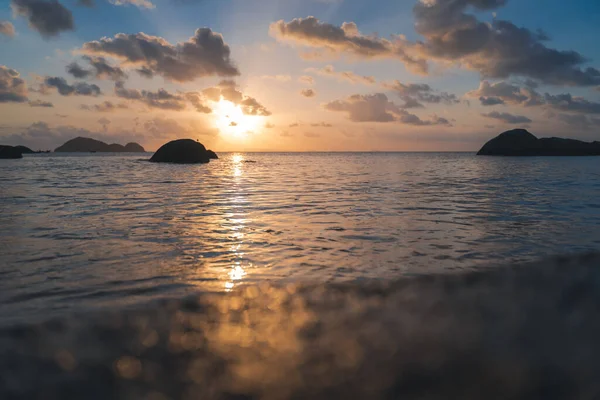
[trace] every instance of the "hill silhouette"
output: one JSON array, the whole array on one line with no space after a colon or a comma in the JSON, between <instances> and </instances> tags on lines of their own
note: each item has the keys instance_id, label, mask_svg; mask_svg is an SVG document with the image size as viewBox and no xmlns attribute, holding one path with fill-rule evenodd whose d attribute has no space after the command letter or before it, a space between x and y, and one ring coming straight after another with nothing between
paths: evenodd
<instances>
[{"instance_id":1,"label":"hill silhouette","mask_svg":"<svg viewBox=\"0 0 600 400\"><path fill-rule=\"evenodd\" d=\"M78 137L68 141L64 144L53 151L58 152L145 152L145 149L140 145L136 143L129 143L124 146L119 144L108 144L98 140L82 137Z\"/></svg>"},{"instance_id":2,"label":"hill silhouette","mask_svg":"<svg viewBox=\"0 0 600 400\"><path fill-rule=\"evenodd\" d=\"M516 129L504 132L486 143L476 155L499 156L595 156L600 155L600 142L596 141L590 143L577 140L552 137L553 138L538 138L524 129Z\"/></svg>"}]
</instances>

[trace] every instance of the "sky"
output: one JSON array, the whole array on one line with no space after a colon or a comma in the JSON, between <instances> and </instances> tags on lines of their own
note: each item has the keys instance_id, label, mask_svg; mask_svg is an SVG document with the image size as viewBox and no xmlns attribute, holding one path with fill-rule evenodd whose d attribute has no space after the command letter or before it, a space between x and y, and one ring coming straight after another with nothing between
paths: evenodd
<instances>
[{"instance_id":1,"label":"sky","mask_svg":"<svg viewBox=\"0 0 600 400\"><path fill-rule=\"evenodd\" d=\"M486 141L506 130L524 127L539 137L554 136L600 141L600 21L600 2L591 0L259 0L0 0L0 144L23 144L35 149L52 149L77 136L91 137L111 143L138 142L151 151L176 138L195 138L216 151L477 151Z\"/></svg>"}]
</instances>

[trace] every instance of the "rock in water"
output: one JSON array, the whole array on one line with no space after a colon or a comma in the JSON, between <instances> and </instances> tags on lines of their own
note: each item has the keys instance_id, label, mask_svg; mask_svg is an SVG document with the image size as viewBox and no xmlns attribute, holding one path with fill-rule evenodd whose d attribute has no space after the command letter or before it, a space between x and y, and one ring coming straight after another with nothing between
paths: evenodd
<instances>
[{"instance_id":1,"label":"rock in water","mask_svg":"<svg viewBox=\"0 0 600 400\"><path fill-rule=\"evenodd\" d=\"M150 160L151 162L166 163L188 164L209 163L211 158L212 158L210 152L206 150L205 146L198 142L191 139L182 139L178 140L172 141L164 145L154 154Z\"/></svg>"},{"instance_id":2,"label":"rock in water","mask_svg":"<svg viewBox=\"0 0 600 400\"><path fill-rule=\"evenodd\" d=\"M6 146L0 145L0 159L18 159L23 158L22 154L22 150L16 147L10 146Z\"/></svg>"},{"instance_id":3,"label":"rock in water","mask_svg":"<svg viewBox=\"0 0 600 400\"><path fill-rule=\"evenodd\" d=\"M219 159L218 155L213 151L211 150L207 150L207 154L208 153L210 159Z\"/></svg>"},{"instance_id":4,"label":"rock in water","mask_svg":"<svg viewBox=\"0 0 600 400\"><path fill-rule=\"evenodd\" d=\"M591 143L571 139L553 138L545 138L539 139L525 129L515 129L503 133L486 143L476 155L501 156L585 156L600 155L600 142L595 141Z\"/></svg>"},{"instance_id":5,"label":"rock in water","mask_svg":"<svg viewBox=\"0 0 600 400\"><path fill-rule=\"evenodd\" d=\"M21 145L18 145L14 147L19 150L20 150L22 154L31 154L35 153L33 150L25 146Z\"/></svg>"}]
</instances>

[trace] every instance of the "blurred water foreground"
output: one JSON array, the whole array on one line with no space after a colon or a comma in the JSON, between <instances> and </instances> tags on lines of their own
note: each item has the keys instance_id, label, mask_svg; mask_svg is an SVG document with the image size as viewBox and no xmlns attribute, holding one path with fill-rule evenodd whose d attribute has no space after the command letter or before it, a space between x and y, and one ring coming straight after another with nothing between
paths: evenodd
<instances>
[{"instance_id":1,"label":"blurred water foreground","mask_svg":"<svg viewBox=\"0 0 600 400\"><path fill-rule=\"evenodd\" d=\"M533 264L452 275L433 275L404 279L389 283L370 283L311 286L259 286L242 288L232 293L157 303L145 309L114 312L4 329L0 334L0 399L331 399L592 399L600 397L600 254L552 259Z\"/></svg>"}]
</instances>

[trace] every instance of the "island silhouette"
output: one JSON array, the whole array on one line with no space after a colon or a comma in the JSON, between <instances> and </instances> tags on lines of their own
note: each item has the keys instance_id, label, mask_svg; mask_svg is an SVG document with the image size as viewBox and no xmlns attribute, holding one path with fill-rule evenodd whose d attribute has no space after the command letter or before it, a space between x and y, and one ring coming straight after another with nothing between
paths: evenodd
<instances>
[{"instance_id":1,"label":"island silhouette","mask_svg":"<svg viewBox=\"0 0 600 400\"><path fill-rule=\"evenodd\" d=\"M20 146L12 146L0 145L0 159L17 159L22 158L23 150Z\"/></svg>"},{"instance_id":2,"label":"island silhouette","mask_svg":"<svg viewBox=\"0 0 600 400\"><path fill-rule=\"evenodd\" d=\"M487 156L596 156L600 155L600 142L596 141L592 142L585 142L573 139L567 139L554 137L548 138L538 138L525 129L516 129L504 132L486 143L477 154Z\"/></svg>"},{"instance_id":3,"label":"island silhouette","mask_svg":"<svg viewBox=\"0 0 600 400\"><path fill-rule=\"evenodd\" d=\"M78 137L68 141L54 150L56 152L123 152L136 153L145 152L145 149L137 143L129 143L124 146L119 144L109 144L95 139L82 137Z\"/></svg>"},{"instance_id":4,"label":"island silhouette","mask_svg":"<svg viewBox=\"0 0 600 400\"><path fill-rule=\"evenodd\" d=\"M489 141L476 153L481 156L600 156L600 141L589 142L555 137L547 138L538 138L526 129L513 129L502 133ZM214 151L206 149L204 145L196 140L190 139L178 139L165 144L153 155L150 161L160 163L196 164L209 163L211 159L219 159ZM146 151L140 144L132 142L124 146L116 143L110 144L91 138L78 137L68 141L54 150L56 152L114 152L141 153ZM22 154L38 153L25 146L14 146L0 145L0 159L17 159L22 158Z\"/></svg>"}]
</instances>

